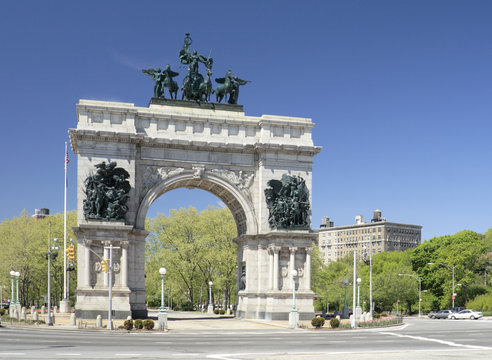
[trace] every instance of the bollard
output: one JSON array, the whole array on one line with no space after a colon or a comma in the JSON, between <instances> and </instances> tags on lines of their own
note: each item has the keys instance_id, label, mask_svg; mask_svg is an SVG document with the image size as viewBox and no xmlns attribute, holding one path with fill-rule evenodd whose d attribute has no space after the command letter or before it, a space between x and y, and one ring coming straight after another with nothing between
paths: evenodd
<instances>
[{"instance_id":1,"label":"bollard","mask_svg":"<svg viewBox=\"0 0 492 360\"><path fill-rule=\"evenodd\" d=\"M16 308L14 308L13 313L13 317L18 320L19 320L19 314Z\"/></svg>"},{"instance_id":2,"label":"bollard","mask_svg":"<svg viewBox=\"0 0 492 360\"><path fill-rule=\"evenodd\" d=\"M33 321L37 323L39 320L39 316L37 312L35 311L33 315Z\"/></svg>"},{"instance_id":3,"label":"bollard","mask_svg":"<svg viewBox=\"0 0 492 360\"><path fill-rule=\"evenodd\" d=\"M130 314L127 318L127 320L132 320L132 318Z\"/></svg>"},{"instance_id":4,"label":"bollard","mask_svg":"<svg viewBox=\"0 0 492 360\"><path fill-rule=\"evenodd\" d=\"M96 320L96 327L98 328L102 328L102 319L101 315L97 315Z\"/></svg>"},{"instance_id":5,"label":"bollard","mask_svg":"<svg viewBox=\"0 0 492 360\"><path fill-rule=\"evenodd\" d=\"M54 326L55 322L55 314L56 313L52 312L52 323Z\"/></svg>"},{"instance_id":6,"label":"bollard","mask_svg":"<svg viewBox=\"0 0 492 360\"><path fill-rule=\"evenodd\" d=\"M27 312L25 307L23 307L21 311L21 319L25 322L27 322Z\"/></svg>"},{"instance_id":7,"label":"bollard","mask_svg":"<svg viewBox=\"0 0 492 360\"><path fill-rule=\"evenodd\" d=\"M41 308L41 314L45 314L46 310L46 309L45 305L42 305Z\"/></svg>"},{"instance_id":8,"label":"bollard","mask_svg":"<svg viewBox=\"0 0 492 360\"><path fill-rule=\"evenodd\" d=\"M70 325L75 326L76 324L76 318L75 313L72 313L70 317Z\"/></svg>"},{"instance_id":9,"label":"bollard","mask_svg":"<svg viewBox=\"0 0 492 360\"><path fill-rule=\"evenodd\" d=\"M53 308L53 312L56 313L57 313L58 308L56 307L58 306L54 306Z\"/></svg>"},{"instance_id":10,"label":"bollard","mask_svg":"<svg viewBox=\"0 0 492 360\"><path fill-rule=\"evenodd\" d=\"M35 306L31 306L31 319L33 319L34 314L36 311L36 310Z\"/></svg>"}]
</instances>

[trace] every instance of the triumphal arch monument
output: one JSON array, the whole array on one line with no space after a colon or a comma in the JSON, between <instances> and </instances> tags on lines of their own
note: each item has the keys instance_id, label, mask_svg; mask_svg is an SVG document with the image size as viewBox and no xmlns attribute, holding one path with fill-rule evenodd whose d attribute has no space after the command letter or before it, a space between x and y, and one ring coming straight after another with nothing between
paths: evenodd
<instances>
[{"instance_id":1,"label":"triumphal arch monument","mask_svg":"<svg viewBox=\"0 0 492 360\"><path fill-rule=\"evenodd\" d=\"M165 70L155 69L143 70L154 79L154 96L147 107L138 107L131 103L88 100L80 100L77 106L77 127L69 130L71 145L78 158L78 192L77 196L78 224L74 230L77 237L78 280L76 314L78 318L107 317L109 276L102 268L100 258L109 258L108 247L113 246L112 310L115 318L143 318L147 316L145 293L145 217L150 206L162 194L177 188L201 189L216 195L231 211L237 225L237 317L278 320L288 319L292 306L293 285L296 287L296 304L300 319L310 319L313 315L313 293L311 289L311 251L315 236L311 230L312 176L313 158L321 149L313 144L312 136L313 122L307 118L265 115L259 117L246 115L243 106L237 104L239 87L248 84L228 71L224 78L215 79L220 84L215 91L210 91L210 78L213 61L189 50L191 39L188 34L179 56L182 63L190 65L182 86L182 100L176 100L175 74L168 65ZM210 102L210 93L221 92L226 103ZM198 63L206 65L207 77L198 73ZM166 87L172 98L165 98ZM292 270L297 270L297 277L291 277Z\"/></svg>"}]
</instances>

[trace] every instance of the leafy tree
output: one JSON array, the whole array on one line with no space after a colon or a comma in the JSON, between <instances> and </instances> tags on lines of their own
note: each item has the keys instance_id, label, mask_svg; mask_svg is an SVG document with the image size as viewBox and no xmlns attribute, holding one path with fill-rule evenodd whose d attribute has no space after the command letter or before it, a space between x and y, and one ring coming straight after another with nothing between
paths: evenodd
<instances>
[{"instance_id":1,"label":"leafy tree","mask_svg":"<svg viewBox=\"0 0 492 360\"><path fill-rule=\"evenodd\" d=\"M169 216L159 214L156 218L147 220L147 229L151 232L147 240L146 249L146 255L147 259L146 270L147 275L146 282L147 293L154 297L160 295L160 278L158 268L164 265L168 271L166 275L167 287L173 296L183 302L188 301L194 304L203 303L208 296L208 282L213 280L215 293L221 293L226 302L230 302L231 295L235 293L236 279L236 246L232 241L237 235L236 225L229 210L212 207L199 213L193 206L187 209L171 210Z\"/></svg>"},{"instance_id":2,"label":"leafy tree","mask_svg":"<svg viewBox=\"0 0 492 360\"><path fill-rule=\"evenodd\" d=\"M63 296L63 214L55 214L43 219L33 219L24 210L19 217L5 220L0 224L0 269L0 286L10 290L10 271L14 270L20 272L19 283L19 296L20 302L24 306L41 304L43 298L47 293L47 260L49 224L51 222L51 237L60 239L59 246L62 248L58 251L59 257L51 262L52 288L52 298L55 305ZM74 238L72 228L76 223L76 212L67 212L67 239ZM76 285L75 272L68 272L71 276L70 283L71 294L75 292Z\"/></svg>"},{"instance_id":3,"label":"leafy tree","mask_svg":"<svg viewBox=\"0 0 492 360\"><path fill-rule=\"evenodd\" d=\"M412 253L412 267L422 278L423 288L427 289L439 300L438 303L433 304L434 308L446 308L451 306L452 280L452 269L454 266L455 284L455 291L460 293L454 305L464 304L476 291L470 292L470 287L476 283L477 277L483 270L483 265L480 260L486 252L486 247L481 235L471 231L462 231L450 236L448 235L431 239L418 246ZM448 265L428 265L428 263L443 264Z\"/></svg>"}]
</instances>

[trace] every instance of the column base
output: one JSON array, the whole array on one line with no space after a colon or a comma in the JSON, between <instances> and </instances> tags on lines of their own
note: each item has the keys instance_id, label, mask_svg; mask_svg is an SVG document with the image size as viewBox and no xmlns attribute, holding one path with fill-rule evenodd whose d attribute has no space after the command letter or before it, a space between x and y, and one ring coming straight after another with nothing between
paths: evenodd
<instances>
[{"instance_id":1,"label":"column base","mask_svg":"<svg viewBox=\"0 0 492 360\"><path fill-rule=\"evenodd\" d=\"M61 300L60 303L60 313L70 313L71 311L70 301L68 300Z\"/></svg>"},{"instance_id":2,"label":"column base","mask_svg":"<svg viewBox=\"0 0 492 360\"><path fill-rule=\"evenodd\" d=\"M289 314L289 328L293 329L298 327L299 317L299 313L296 311L291 311Z\"/></svg>"}]
</instances>

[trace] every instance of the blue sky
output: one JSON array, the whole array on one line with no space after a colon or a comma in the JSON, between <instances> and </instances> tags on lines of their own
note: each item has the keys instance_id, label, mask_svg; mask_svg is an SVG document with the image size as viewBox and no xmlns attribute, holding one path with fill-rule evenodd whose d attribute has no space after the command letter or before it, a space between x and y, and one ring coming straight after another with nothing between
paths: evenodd
<instances>
[{"instance_id":1,"label":"blue sky","mask_svg":"<svg viewBox=\"0 0 492 360\"><path fill-rule=\"evenodd\" d=\"M253 81L241 89L240 103L244 105L246 115L259 116L266 114L309 117L315 122L314 142L324 149L315 158L313 174L313 228L318 226L322 216L328 216L338 225L352 224L357 213L369 220L374 209L381 209L386 220L423 225L423 239L468 229L483 233L492 226L492 144L492 1L381 1L185 1L0 1L0 81L2 180L0 191L0 220L17 216L25 209L32 214L35 208L47 207L54 213L63 211L63 153L68 129L76 126L75 104L81 99L114 100L147 106L153 90L152 80L141 73L141 69L169 64L180 72L178 54L185 33L190 32L193 40L192 49L214 58L214 77L222 76L229 67L237 76ZM218 199L202 191L174 190L159 198L149 211L150 216L175 208L192 205L200 209L218 204ZM70 152L68 210L76 207L76 156Z\"/></svg>"}]
</instances>

